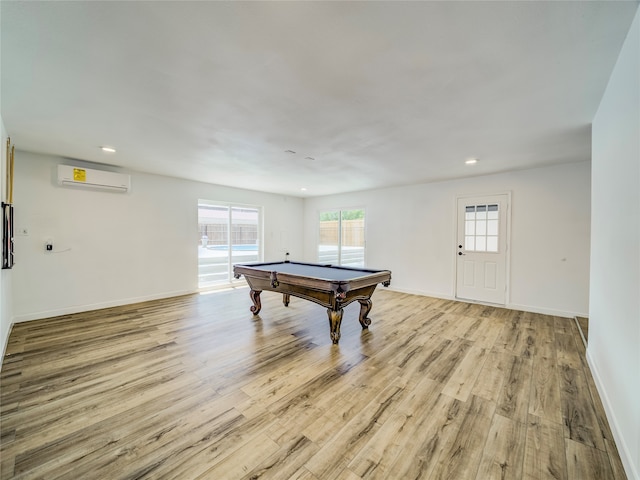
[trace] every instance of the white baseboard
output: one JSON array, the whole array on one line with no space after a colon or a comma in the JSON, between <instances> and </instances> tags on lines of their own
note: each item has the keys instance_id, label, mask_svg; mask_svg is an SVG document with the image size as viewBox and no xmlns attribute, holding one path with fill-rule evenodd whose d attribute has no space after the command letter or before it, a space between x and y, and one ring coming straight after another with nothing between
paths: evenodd
<instances>
[{"instance_id":1,"label":"white baseboard","mask_svg":"<svg viewBox=\"0 0 640 480\"><path fill-rule=\"evenodd\" d=\"M110 301L97 303L93 304L79 305L21 315L14 316L13 323L17 323L22 322L46 318L77 313L138 303L148 301L161 299L190 294L197 293L197 290L186 290L182 291L166 292L165 293Z\"/></svg>"},{"instance_id":2,"label":"white baseboard","mask_svg":"<svg viewBox=\"0 0 640 480\"><path fill-rule=\"evenodd\" d=\"M519 310L529 312L568 318L573 318L577 316L588 317L588 314L576 312L567 311L544 307L540 307L527 305L522 305L510 303L504 306L506 308L514 310Z\"/></svg>"},{"instance_id":3,"label":"white baseboard","mask_svg":"<svg viewBox=\"0 0 640 480\"><path fill-rule=\"evenodd\" d=\"M595 384L603 404L607 418L609 422L614 438L615 443L619 453L627 476L629 480L640 480L640 476L638 471L632 460L633 457L630 452L629 447L624 438L620 432L619 423L616 417L615 413L603 384L596 365L592 360L589 350L587 348L586 356Z\"/></svg>"},{"instance_id":4,"label":"white baseboard","mask_svg":"<svg viewBox=\"0 0 640 480\"><path fill-rule=\"evenodd\" d=\"M442 299L451 300L455 300L455 298L449 295L441 293L436 293L417 290L401 288L391 286L387 287L378 287L378 290L388 290L403 293L415 295L424 296Z\"/></svg>"},{"instance_id":5,"label":"white baseboard","mask_svg":"<svg viewBox=\"0 0 640 480\"><path fill-rule=\"evenodd\" d=\"M584 346L586 350L588 343L581 326L578 320L578 317L581 317L588 318L587 316L575 316L574 319L576 325L581 338Z\"/></svg>"},{"instance_id":6,"label":"white baseboard","mask_svg":"<svg viewBox=\"0 0 640 480\"><path fill-rule=\"evenodd\" d=\"M470 300L458 299L451 295L441 293L437 293L393 287L389 287L388 289L397 292L431 297L448 300L453 300L468 303L474 303L509 309L562 317L573 318L577 316L588 317L588 314L567 311L550 308L510 303L503 305L491 304L480 302L474 302Z\"/></svg>"}]
</instances>

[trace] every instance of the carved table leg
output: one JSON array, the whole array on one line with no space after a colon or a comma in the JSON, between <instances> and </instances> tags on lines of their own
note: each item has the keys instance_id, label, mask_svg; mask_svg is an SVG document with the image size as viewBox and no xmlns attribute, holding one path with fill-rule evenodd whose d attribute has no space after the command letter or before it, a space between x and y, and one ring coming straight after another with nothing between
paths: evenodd
<instances>
[{"instance_id":1,"label":"carved table leg","mask_svg":"<svg viewBox=\"0 0 640 480\"><path fill-rule=\"evenodd\" d=\"M283 303L285 307L288 307L290 300L290 294L286 293L283 293Z\"/></svg>"},{"instance_id":2,"label":"carved table leg","mask_svg":"<svg viewBox=\"0 0 640 480\"><path fill-rule=\"evenodd\" d=\"M251 290L250 293L250 297L254 305L250 307L251 313L252 311L254 315L256 315L260 312L261 308L261 304L260 297L261 291L259 290Z\"/></svg>"},{"instance_id":3,"label":"carved table leg","mask_svg":"<svg viewBox=\"0 0 640 480\"><path fill-rule=\"evenodd\" d=\"M371 324L371 320L367 316L370 311L372 307L372 301L369 299L362 300L358 300L361 306L359 318L360 323L365 330Z\"/></svg>"},{"instance_id":4,"label":"carved table leg","mask_svg":"<svg viewBox=\"0 0 640 480\"><path fill-rule=\"evenodd\" d=\"M330 333L331 339L334 344L337 344L340 338L340 327L342 319L343 313L343 309L339 308L338 310L334 310L330 309L327 310L329 318L330 328Z\"/></svg>"}]
</instances>

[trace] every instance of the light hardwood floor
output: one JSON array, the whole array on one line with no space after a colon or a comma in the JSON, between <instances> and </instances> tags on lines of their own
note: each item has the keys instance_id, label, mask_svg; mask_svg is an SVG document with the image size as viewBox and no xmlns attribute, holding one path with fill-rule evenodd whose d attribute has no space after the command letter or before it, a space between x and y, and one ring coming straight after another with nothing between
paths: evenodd
<instances>
[{"instance_id":1,"label":"light hardwood floor","mask_svg":"<svg viewBox=\"0 0 640 480\"><path fill-rule=\"evenodd\" d=\"M376 479L625 479L624 471L587 364L574 320L378 290L373 297L370 330L360 329L357 301L345 309L340 345L331 345L326 309L294 297L285 309L278 294L264 291L261 316L252 317L247 287L203 295L187 296L18 324L13 326L1 374L1 478L135 479Z\"/></svg>"}]
</instances>

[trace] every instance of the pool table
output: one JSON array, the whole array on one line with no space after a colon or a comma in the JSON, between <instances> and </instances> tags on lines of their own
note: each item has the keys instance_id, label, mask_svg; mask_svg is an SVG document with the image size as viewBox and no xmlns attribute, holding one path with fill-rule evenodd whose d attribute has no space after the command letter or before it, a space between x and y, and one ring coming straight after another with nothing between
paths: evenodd
<instances>
[{"instance_id":1,"label":"pool table","mask_svg":"<svg viewBox=\"0 0 640 480\"><path fill-rule=\"evenodd\" d=\"M356 300L361 304L359 319L363 329L367 329L371 322L367 316L372 306L371 297L378 283L386 287L390 285L391 275L390 270L376 270L317 264L284 261L283 262L239 264L234 265L234 276L237 280L243 275L250 287L250 295L253 305L250 309L256 316L261 310L260 294L264 290L282 293L284 306L289 306L290 296L302 298L327 307L332 343L337 344L340 338L340 329L343 313L343 307Z\"/></svg>"}]
</instances>

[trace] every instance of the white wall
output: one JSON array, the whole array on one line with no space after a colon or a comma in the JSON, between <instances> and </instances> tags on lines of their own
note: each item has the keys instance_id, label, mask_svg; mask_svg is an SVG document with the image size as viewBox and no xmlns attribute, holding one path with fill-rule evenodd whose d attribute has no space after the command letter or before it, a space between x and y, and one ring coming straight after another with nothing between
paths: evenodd
<instances>
[{"instance_id":1,"label":"white wall","mask_svg":"<svg viewBox=\"0 0 640 480\"><path fill-rule=\"evenodd\" d=\"M640 13L637 13L613 72L593 123L592 138L592 216L591 285L588 359L616 437L616 442L629 478L640 480L640 61Z\"/></svg>"},{"instance_id":2,"label":"white wall","mask_svg":"<svg viewBox=\"0 0 640 480\"><path fill-rule=\"evenodd\" d=\"M127 194L59 187L56 181L58 163L74 163L62 158L17 151L16 155L14 204L17 230L27 228L28 235L15 235L16 265L13 271L13 311L15 322L193 292L197 290L197 247L199 240L197 221L197 201L202 199L264 206L265 260L284 259L281 248L288 248L293 256L301 254L302 242L303 199L249 191L147 174L132 172L132 192ZM46 253L44 247L45 238L53 238L55 253ZM283 245L280 238L287 238L287 244Z\"/></svg>"},{"instance_id":3,"label":"white wall","mask_svg":"<svg viewBox=\"0 0 640 480\"><path fill-rule=\"evenodd\" d=\"M311 261L316 260L317 220L319 211L333 208L362 207L366 208L367 265L373 268L383 268L392 270L392 287L399 290L452 299L455 291L455 225L456 215L455 202L458 195L512 192L511 239L511 274L508 307L566 316L585 315L588 308L590 205L590 162L586 162L450 181L368 191L335 196L311 198L305 202L305 259Z\"/></svg>"}]
</instances>

